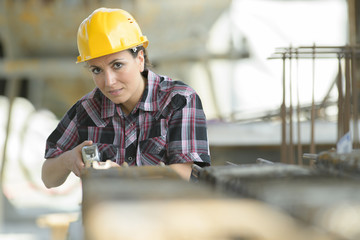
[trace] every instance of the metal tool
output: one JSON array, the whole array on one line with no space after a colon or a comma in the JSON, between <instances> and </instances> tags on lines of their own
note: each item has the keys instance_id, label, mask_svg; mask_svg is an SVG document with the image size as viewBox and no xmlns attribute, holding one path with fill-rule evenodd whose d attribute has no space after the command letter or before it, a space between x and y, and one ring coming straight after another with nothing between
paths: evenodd
<instances>
[{"instance_id":1,"label":"metal tool","mask_svg":"<svg viewBox=\"0 0 360 240\"><path fill-rule=\"evenodd\" d=\"M97 145L93 145L89 146L84 146L82 149L82 157L84 164L85 162L85 167L92 167L94 161L96 161L100 162L100 156L99 151Z\"/></svg>"}]
</instances>

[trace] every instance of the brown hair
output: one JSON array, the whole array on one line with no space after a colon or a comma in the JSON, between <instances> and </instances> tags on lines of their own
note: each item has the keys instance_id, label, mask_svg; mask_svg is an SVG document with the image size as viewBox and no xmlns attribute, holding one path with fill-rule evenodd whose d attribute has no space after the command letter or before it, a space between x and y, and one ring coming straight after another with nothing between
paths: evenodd
<instances>
[{"instance_id":1,"label":"brown hair","mask_svg":"<svg viewBox=\"0 0 360 240\"><path fill-rule=\"evenodd\" d=\"M137 57L139 52L142 50L144 54L144 58L145 60L144 65L144 69L148 69L148 68L152 67L152 65L148 57L147 51L143 46L139 46L134 48L128 49L128 50L135 59Z\"/></svg>"}]
</instances>

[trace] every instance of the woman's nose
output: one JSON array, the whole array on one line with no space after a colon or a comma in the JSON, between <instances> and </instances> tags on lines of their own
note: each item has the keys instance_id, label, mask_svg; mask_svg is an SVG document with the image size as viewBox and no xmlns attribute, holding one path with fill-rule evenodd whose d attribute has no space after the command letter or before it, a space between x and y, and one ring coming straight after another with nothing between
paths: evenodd
<instances>
[{"instance_id":1,"label":"woman's nose","mask_svg":"<svg viewBox=\"0 0 360 240\"><path fill-rule=\"evenodd\" d=\"M105 71L105 85L107 86L111 86L116 82L116 78L115 74L111 71L107 71L106 73Z\"/></svg>"}]
</instances>

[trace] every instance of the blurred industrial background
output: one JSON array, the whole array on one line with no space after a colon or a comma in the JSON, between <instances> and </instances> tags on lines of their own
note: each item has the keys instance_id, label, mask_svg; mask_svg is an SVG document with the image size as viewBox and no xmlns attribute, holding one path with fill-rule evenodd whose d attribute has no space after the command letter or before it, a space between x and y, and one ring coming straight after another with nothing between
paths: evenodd
<instances>
[{"instance_id":1,"label":"blurred industrial background","mask_svg":"<svg viewBox=\"0 0 360 240\"><path fill-rule=\"evenodd\" d=\"M105 233L117 230L114 226L107 228L101 225L101 219L106 218L126 225L126 215L116 216L110 214L116 210L141 211L147 214L131 216L145 225L152 215L149 206L161 212L158 202L137 205L128 200L121 205L114 205L114 196L128 194L126 200L144 198L129 190L120 188L118 193L110 194L111 189L102 188L102 199L91 185L101 181L108 185L115 174L125 183L146 192L143 182L132 182L124 177L139 175L110 172L103 175L90 172L81 180L72 175L63 186L49 190L43 186L40 175L46 139L68 108L94 87L89 71L81 64L75 64L77 54L76 37L77 29L82 20L99 6L122 8L132 13L149 41L149 56L154 72L187 82L200 94L207 117L209 141L213 167L198 170L199 184L204 184L200 191L175 180L164 170L154 173L163 176L163 182L149 183L149 188L169 182L175 182L177 193L173 188L167 193L159 192L156 200L173 199L166 202L167 209L177 217L176 204L197 206L190 214L194 222L204 221L201 210L206 211L207 226L176 228L169 223L172 233L163 238L145 229L146 235L130 238L123 228L123 239L142 239L146 236L155 236L149 239L360 239L360 165L358 117L359 105L359 84L360 2L355 0L202 0L195 1L138 0L0 0L0 143L1 155L0 239L61 239L69 224L80 217L99 216L95 221L88 220L85 226L92 239L111 239ZM351 135L350 152L339 152L338 140L347 133ZM181 238L181 231L193 231L193 238ZM170 220L168 216L157 215L161 225ZM102 202L113 201L101 207L94 204L94 197ZM142 174L145 180L152 170ZM206 231L208 235L197 233L199 229ZM221 223L210 219L223 218Z\"/></svg>"}]
</instances>

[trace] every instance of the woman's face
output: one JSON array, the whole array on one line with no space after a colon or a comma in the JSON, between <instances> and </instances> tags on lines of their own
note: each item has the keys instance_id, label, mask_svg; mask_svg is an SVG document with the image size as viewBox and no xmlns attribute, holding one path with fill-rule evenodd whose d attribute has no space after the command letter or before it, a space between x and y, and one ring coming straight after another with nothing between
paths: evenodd
<instances>
[{"instance_id":1,"label":"woman's face","mask_svg":"<svg viewBox=\"0 0 360 240\"><path fill-rule=\"evenodd\" d=\"M140 73L144 70L144 55L143 50L139 52L135 59L128 50L123 51L103 56L98 58L92 59L88 61L89 68L92 73L93 78L96 85L106 97L116 104L121 104L123 111L128 114L134 108L141 97L145 87L145 81Z\"/></svg>"}]
</instances>

